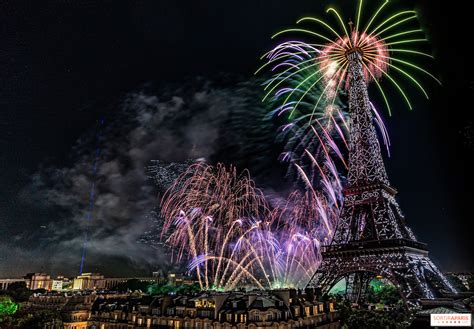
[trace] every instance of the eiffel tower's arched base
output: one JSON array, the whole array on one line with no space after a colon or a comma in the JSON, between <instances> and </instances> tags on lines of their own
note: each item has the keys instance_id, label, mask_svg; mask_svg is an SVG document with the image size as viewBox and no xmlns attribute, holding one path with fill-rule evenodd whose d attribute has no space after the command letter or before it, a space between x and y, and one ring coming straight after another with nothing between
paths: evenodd
<instances>
[{"instance_id":1,"label":"eiffel tower's arched base","mask_svg":"<svg viewBox=\"0 0 474 329\"><path fill-rule=\"evenodd\" d=\"M369 282L376 277L381 277L389 281L398 288L400 294L408 308L418 307L420 299L425 298L431 299L440 297L445 293L455 293L455 290L428 257L428 253L424 244L414 241L401 239L394 240L372 241L359 242L340 245L326 246L323 255L323 260L319 268L310 281L307 287L320 289L323 295L328 294L331 288L342 279L346 278L346 297L353 302L361 304L366 300L366 292Z\"/></svg>"}]
</instances>

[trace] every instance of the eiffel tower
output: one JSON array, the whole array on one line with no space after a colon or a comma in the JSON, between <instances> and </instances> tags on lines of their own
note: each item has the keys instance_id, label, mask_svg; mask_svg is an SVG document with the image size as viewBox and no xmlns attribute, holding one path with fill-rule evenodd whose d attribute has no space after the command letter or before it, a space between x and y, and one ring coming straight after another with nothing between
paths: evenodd
<instances>
[{"instance_id":1,"label":"eiffel tower","mask_svg":"<svg viewBox=\"0 0 474 329\"><path fill-rule=\"evenodd\" d=\"M375 129L362 64L362 58L358 49L347 52L349 79L350 141L349 148L349 169L346 186L344 190L344 202L336 229L331 244L323 247L321 265L310 281L307 288L320 288L322 294L326 294L341 279L346 279L346 297L353 302L361 303L365 301L367 289L370 281L375 278L385 278L397 287L401 296L408 307L417 307L421 298L436 298L445 293L456 293L454 289L429 258L427 245L418 241L411 230L407 225L395 198L397 191L390 185L381 154L379 143Z\"/></svg>"}]
</instances>

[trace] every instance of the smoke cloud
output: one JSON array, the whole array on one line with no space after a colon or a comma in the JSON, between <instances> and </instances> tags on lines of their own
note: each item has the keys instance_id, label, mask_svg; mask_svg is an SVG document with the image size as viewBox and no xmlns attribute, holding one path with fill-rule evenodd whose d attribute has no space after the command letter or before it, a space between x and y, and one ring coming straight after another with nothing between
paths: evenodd
<instances>
[{"instance_id":1,"label":"smoke cloud","mask_svg":"<svg viewBox=\"0 0 474 329\"><path fill-rule=\"evenodd\" d=\"M211 81L198 78L181 85L158 88L148 86L128 94L110 116L104 119L104 123L78 140L71 153L72 164L64 167L42 167L31 178L31 182L22 192L19 200L34 209L44 224L13 238L21 242L35 239L37 247L32 251L20 247L10 248L11 252L3 257L10 263L15 258L15 271L40 269L53 273L77 274L86 232L88 232L87 250L84 271L96 271L111 275L118 272L122 275L139 273L146 274L157 268L169 268L176 265L170 264L165 248L158 245L156 239L149 236L157 233L156 213L160 195L166 190L173 177L166 176L166 167L169 163L184 167L187 160L200 159L211 163L221 161L235 164L238 169L248 168L253 176L262 182L276 175L268 161L275 163L280 149L274 145L277 128L270 122L264 120L265 110L260 103L259 87L257 82L238 82L227 80ZM164 177L151 179L147 168L152 164L163 168ZM91 219L88 220L90 196L94 185ZM95 174L93 168L96 157L99 152ZM22 259L29 260L24 265Z\"/></svg>"}]
</instances>

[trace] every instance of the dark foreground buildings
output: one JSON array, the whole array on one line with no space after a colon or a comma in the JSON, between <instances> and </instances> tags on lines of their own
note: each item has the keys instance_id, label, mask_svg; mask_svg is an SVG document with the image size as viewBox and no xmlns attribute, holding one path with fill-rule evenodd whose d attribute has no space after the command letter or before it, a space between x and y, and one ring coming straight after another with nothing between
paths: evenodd
<instances>
[{"instance_id":1,"label":"dark foreground buildings","mask_svg":"<svg viewBox=\"0 0 474 329\"><path fill-rule=\"evenodd\" d=\"M320 301L314 296L295 290L263 291L203 292L193 293L146 295L139 291L126 293L91 291L81 291L73 293L52 293L34 294L26 302L21 305L15 321L0 321L0 329L23 328L62 329L123 329L146 328L168 328L179 329L183 328L212 329L276 328L281 329L302 328L340 329L339 313L332 300Z\"/></svg>"},{"instance_id":2,"label":"dark foreground buildings","mask_svg":"<svg viewBox=\"0 0 474 329\"><path fill-rule=\"evenodd\" d=\"M319 302L313 297L294 290L276 290L268 291L217 293L204 293L195 295L157 296L106 298L98 297L93 304L87 328L94 329L166 328L227 329L262 328L277 328L281 329L298 328L318 328L333 329L340 328L338 311L334 309L333 301Z\"/></svg>"}]
</instances>

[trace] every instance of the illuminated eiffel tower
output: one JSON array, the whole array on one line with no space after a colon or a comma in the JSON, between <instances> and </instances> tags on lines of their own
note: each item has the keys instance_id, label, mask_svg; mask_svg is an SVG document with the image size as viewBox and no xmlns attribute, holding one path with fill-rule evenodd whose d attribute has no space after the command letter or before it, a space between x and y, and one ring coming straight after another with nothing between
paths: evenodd
<instances>
[{"instance_id":1,"label":"illuminated eiffel tower","mask_svg":"<svg viewBox=\"0 0 474 329\"><path fill-rule=\"evenodd\" d=\"M360 303L365 300L368 283L375 278L385 278L398 287L401 296L409 307L417 306L420 298L435 298L441 296L444 292L455 293L454 289L429 258L426 244L418 242L411 230L406 224L395 198L396 190L390 185L381 154L379 142L375 131L367 89L367 84L363 74L361 54L357 48L346 53L350 78L349 93L350 129L349 162L348 182L344 192L344 203L335 233L331 244L323 248L321 265L308 284L308 288L319 288L323 294L327 294L334 285L342 279L346 279L346 297L352 301Z\"/></svg>"}]
</instances>

